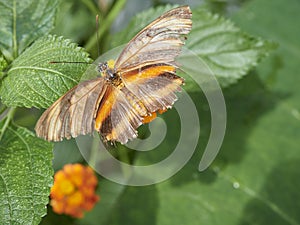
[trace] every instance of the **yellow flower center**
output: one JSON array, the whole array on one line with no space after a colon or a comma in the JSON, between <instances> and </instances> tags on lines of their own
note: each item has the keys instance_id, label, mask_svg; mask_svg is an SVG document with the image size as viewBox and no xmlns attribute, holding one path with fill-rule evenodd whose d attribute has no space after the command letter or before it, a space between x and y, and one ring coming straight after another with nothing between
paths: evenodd
<instances>
[{"instance_id":1,"label":"yellow flower center","mask_svg":"<svg viewBox=\"0 0 300 225\"><path fill-rule=\"evenodd\" d=\"M84 198L81 192L77 191L70 196L69 197L67 201L68 201L68 205L71 206L75 206L79 205L83 203Z\"/></svg>"},{"instance_id":2,"label":"yellow flower center","mask_svg":"<svg viewBox=\"0 0 300 225\"><path fill-rule=\"evenodd\" d=\"M60 188L61 192L65 195L68 195L72 193L73 191L74 193L75 188L74 184L71 181L67 180L62 180L60 183Z\"/></svg>"}]
</instances>

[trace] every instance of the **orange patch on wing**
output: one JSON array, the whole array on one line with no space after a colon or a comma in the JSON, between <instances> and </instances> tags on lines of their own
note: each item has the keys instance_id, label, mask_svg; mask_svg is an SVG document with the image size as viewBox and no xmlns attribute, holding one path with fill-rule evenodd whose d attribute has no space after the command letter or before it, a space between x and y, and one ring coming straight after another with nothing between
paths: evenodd
<instances>
[{"instance_id":1,"label":"orange patch on wing","mask_svg":"<svg viewBox=\"0 0 300 225\"><path fill-rule=\"evenodd\" d=\"M95 122L95 128L98 132L99 131L103 122L109 115L111 111L112 107L116 100L116 98L112 88L108 88L102 100L103 103L100 105L99 110L97 113L97 114Z\"/></svg>"},{"instance_id":2,"label":"orange patch on wing","mask_svg":"<svg viewBox=\"0 0 300 225\"><path fill-rule=\"evenodd\" d=\"M168 110L166 109L159 109L158 112L160 114L162 114Z\"/></svg>"},{"instance_id":3,"label":"orange patch on wing","mask_svg":"<svg viewBox=\"0 0 300 225\"><path fill-rule=\"evenodd\" d=\"M147 68L141 71L135 71L123 74L122 73L122 77L125 77L127 82L132 82L136 80L137 79L152 78L160 75L161 74L168 72L170 73L174 73L175 71L175 67L167 65L158 65L160 66L155 66Z\"/></svg>"},{"instance_id":4,"label":"orange patch on wing","mask_svg":"<svg viewBox=\"0 0 300 225\"><path fill-rule=\"evenodd\" d=\"M160 114L161 114L167 111L167 109L159 109L159 110L156 112L151 113L151 114L144 117L143 118L143 122L142 120L143 124L144 124L152 122L157 116L157 113L158 112Z\"/></svg>"},{"instance_id":5,"label":"orange patch on wing","mask_svg":"<svg viewBox=\"0 0 300 225\"><path fill-rule=\"evenodd\" d=\"M156 112L155 112L151 113L151 114L144 117L143 118L142 123L143 121L143 124L149 123L154 120L157 116Z\"/></svg>"}]
</instances>

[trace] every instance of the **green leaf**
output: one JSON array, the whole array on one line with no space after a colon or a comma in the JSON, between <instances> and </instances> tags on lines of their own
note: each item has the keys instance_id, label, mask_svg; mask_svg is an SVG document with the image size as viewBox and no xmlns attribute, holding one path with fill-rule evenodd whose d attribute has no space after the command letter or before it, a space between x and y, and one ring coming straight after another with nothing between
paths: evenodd
<instances>
[{"instance_id":1,"label":"green leaf","mask_svg":"<svg viewBox=\"0 0 300 225\"><path fill-rule=\"evenodd\" d=\"M218 79L218 80L223 87L227 86L235 82L247 73L251 68L255 67L260 60L270 53L269 52L275 48L276 48L276 44L272 42L256 37L251 36L243 32L230 21L223 18L217 15L216 16L201 8L193 10L193 27L186 44L186 47L191 50L206 63Z\"/></svg>"},{"instance_id":2,"label":"green leaf","mask_svg":"<svg viewBox=\"0 0 300 225\"><path fill-rule=\"evenodd\" d=\"M78 146L75 139L72 139L68 140L62 140L64 141L54 143L53 154L54 152L53 167L55 171L58 170L62 169L65 164L76 163L83 161L82 155L78 148Z\"/></svg>"},{"instance_id":3,"label":"green leaf","mask_svg":"<svg viewBox=\"0 0 300 225\"><path fill-rule=\"evenodd\" d=\"M52 157L52 144L37 138L31 132L24 128L10 125L6 129L0 143L0 220L2 225L15 224L39 224L41 217L46 214L46 206L49 200L48 198L53 180L53 170L51 165ZM2 122L1 127L4 126Z\"/></svg>"},{"instance_id":4,"label":"green leaf","mask_svg":"<svg viewBox=\"0 0 300 225\"><path fill-rule=\"evenodd\" d=\"M68 40L66 40L61 37L52 36L48 36L39 39L13 62L7 74L2 83L0 90L0 94L2 98L2 102L8 106L40 107L45 108L47 107L68 90L78 83L90 60L87 53L84 50ZM50 63L54 61L63 62L84 62L82 63Z\"/></svg>"},{"instance_id":5,"label":"green leaf","mask_svg":"<svg viewBox=\"0 0 300 225\"><path fill-rule=\"evenodd\" d=\"M145 27L152 21L163 14L165 12L175 7L176 6L169 5L165 5L167 6L163 6L155 8L150 8L150 9L137 14L136 16L132 18L128 26L122 31L116 34L114 34L110 43L112 48L117 47L128 42L141 30Z\"/></svg>"},{"instance_id":6,"label":"green leaf","mask_svg":"<svg viewBox=\"0 0 300 225\"><path fill-rule=\"evenodd\" d=\"M11 60L15 58L20 54L33 42L38 38L47 34L53 28L58 0L42 0L38 1L34 0L19 1L13 0L1 0L0 3L0 51L2 52L6 59Z\"/></svg>"},{"instance_id":7,"label":"green leaf","mask_svg":"<svg viewBox=\"0 0 300 225\"><path fill-rule=\"evenodd\" d=\"M95 225L110 224L108 223L107 222L107 217L111 216L111 212L114 211L114 207L118 205L119 205L120 199L119 199L124 190L126 191L127 187L122 185L117 184L108 180L106 180L101 177L99 179L99 184L97 190L97 195L100 196L100 200L91 211L86 213L83 219L81 219L76 223L79 225ZM99 213L101 213L101 217L99 217Z\"/></svg>"},{"instance_id":8,"label":"green leaf","mask_svg":"<svg viewBox=\"0 0 300 225\"><path fill-rule=\"evenodd\" d=\"M243 32L230 21L216 15L211 14L206 10L201 7L196 9L192 9L193 17L192 15L193 25L192 30L188 36L186 43L186 47L192 51L206 63L215 75L222 86L225 87L235 82L243 76L271 51L277 46L274 43L260 38L253 37ZM114 37L112 41L112 46L115 47L130 41L138 31L142 29L149 23L164 12L175 7L170 5L153 9L153 8L139 14L133 18L128 27ZM199 88L194 86L190 85L185 88L193 90Z\"/></svg>"}]
</instances>

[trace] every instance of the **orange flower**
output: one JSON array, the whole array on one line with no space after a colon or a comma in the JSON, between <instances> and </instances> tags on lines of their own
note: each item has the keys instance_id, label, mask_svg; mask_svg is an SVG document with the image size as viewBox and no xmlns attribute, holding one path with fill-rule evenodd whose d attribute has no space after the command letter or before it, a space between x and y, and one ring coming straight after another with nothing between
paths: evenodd
<instances>
[{"instance_id":1,"label":"orange flower","mask_svg":"<svg viewBox=\"0 0 300 225\"><path fill-rule=\"evenodd\" d=\"M59 214L67 214L73 217L78 218L82 218L84 211L88 211L92 209L99 198L95 193L95 189L97 185L97 179L93 171L90 167L86 167L80 164L68 164L63 167L63 169L57 172L54 177L54 184L51 189L51 195L50 193L51 201L50 203L53 208L53 211Z\"/></svg>"}]
</instances>

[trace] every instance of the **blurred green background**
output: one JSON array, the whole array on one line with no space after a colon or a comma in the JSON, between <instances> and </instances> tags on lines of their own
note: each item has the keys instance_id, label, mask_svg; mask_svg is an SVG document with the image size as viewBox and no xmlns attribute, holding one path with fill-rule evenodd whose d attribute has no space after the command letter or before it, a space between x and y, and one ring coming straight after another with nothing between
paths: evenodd
<instances>
[{"instance_id":1,"label":"blurred green background","mask_svg":"<svg viewBox=\"0 0 300 225\"><path fill-rule=\"evenodd\" d=\"M247 33L277 42L280 46L254 70L237 83L223 89L228 113L226 136L219 155L209 169L203 172L198 172L198 166L208 139L210 124L208 105L202 93L189 93L197 105L200 117L201 131L198 147L192 158L179 173L163 183L144 187L126 187L106 180L100 177L98 192L102 199L91 212L87 213L83 220L74 220L65 216L54 215L49 208L49 214L43 219L42 224L78 224L82 225L105 224L129 224L162 225L186 224L191 225L220 225L273 224L277 225L300 224L300 147L300 78L299 74L300 44L300 0L232 0L228 1L214 0L167 1L151 0L141 1L137 0L119 1L99 0L100 10L95 9L91 1L64 0L60 6L57 25L53 33L69 38L87 48L93 57L97 56L97 47L90 37L95 35L95 14L100 12L100 26L107 26L100 38L100 53L110 50L112 35L126 27L130 20L135 14L151 7L169 3L182 5L187 4L193 8L202 5L212 11L232 20L239 27ZM74 140L55 144L54 169L59 170L64 164L83 160ZM109 22L107 16L112 4L120 4L120 13ZM172 118L176 117L172 111L163 116L167 122L172 123ZM30 124L35 118L23 118L18 123ZM166 152L160 151L164 157L171 143L166 143ZM128 151L120 147L120 151Z\"/></svg>"}]
</instances>

